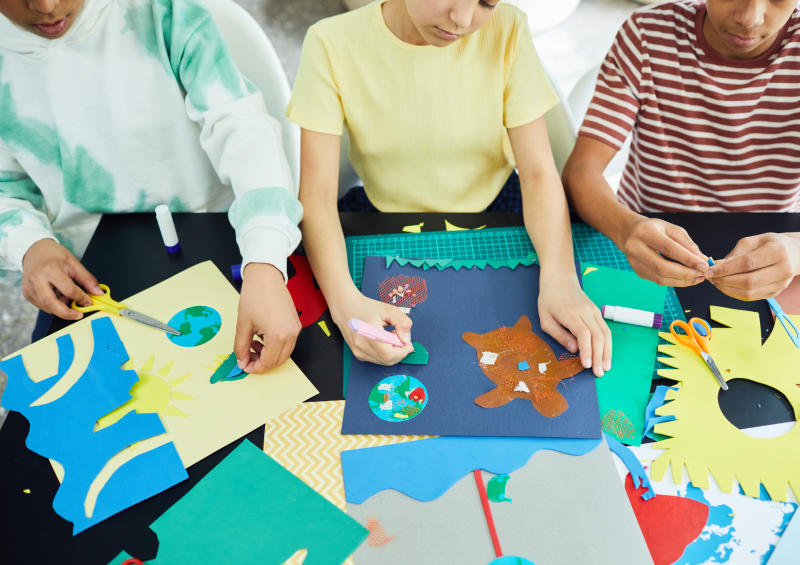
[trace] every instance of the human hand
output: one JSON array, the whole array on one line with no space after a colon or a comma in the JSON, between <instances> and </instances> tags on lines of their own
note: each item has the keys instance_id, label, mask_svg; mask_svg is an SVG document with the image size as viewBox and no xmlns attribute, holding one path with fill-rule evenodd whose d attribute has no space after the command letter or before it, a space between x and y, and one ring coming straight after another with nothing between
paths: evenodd
<instances>
[{"instance_id":1,"label":"human hand","mask_svg":"<svg viewBox=\"0 0 800 565\"><path fill-rule=\"evenodd\" d=\"M592 368L596 377L602 377L605 371L611 370L612 348L612 336L599 310L581 289L574 273L559 275L547 279L543 272L540 287L540 292L538 302L541 328L572 353L579 352L583 368Z\"/></svg>"},{"instance_id":2,"label":"human hand","mask_svg":"<svg viewBox=\"0 0 800 565\"><path fill-rule=\"evenodd\" d=\"M73 254L63 246L51 239L42 239L31 246L23 258L23 266L22 289L24 298L41 310L67 320L80 320L84 314L69 307L73 300L80 306L91 306L92 302L87 293L95 295L105 294L98 286L97 279L89 273Z\"/></svg>"},{"instance_id":3,"label":"human hand","mask_svg":"<svg viewBox=\"0 0 800 565\"><path fill-rule=\"evenodd\" d=\"M286 362L293 351L298 335L302 328L291 296L286 287L282 273L272 265L263 263L249 263L246 267L239 304L234 350L239 368L248 373L262 373ZM255 340L254 336L260 337L263 343Z\"/></svg>"},{"instance_id":4,"label":"human hand","mask_svg":"<svg viewBox=\"0 0 800 565\"><path fill-rule=\"evenodd\" d=\"M627 258L634 270L641 278L655 282L663 286L681 287L692 286L703 281L703 273L708 270L707 257L702 253L684 229L659 219L640 218L630 223L623 232L621 241L616 242Z\"/></svg>"},{"instance_id":5,"label":"human hand","mask_svg":"<svg viewBox=\"0 0 800 565\"><path fill-rule=\"evenodd\" d=\"M776 234L769 233L741 239L730 254L720 260L705 273L707 279L726 295L745 301L773 298L788 286L796 275L800 274L800 234L796 233Z\"/></svg>"},{"instance_id":6,"label":"human hand","mask_svg":"<svg viewBox=\"0 0 800 565\"><path fill-rule=\"evenodd\" d=\"M366 297L354 288L343 299L334 304L330 304L333 319L341 331L356 358L362 361L368 361L376 364L389 366L394 365L414 351L410 335L412 320L396 307ZM350 328L349 321L352 317L377 327L394 326L394 332L405 345L398 347L367 338L359 335Z\"/></svg>"}]
</instances>

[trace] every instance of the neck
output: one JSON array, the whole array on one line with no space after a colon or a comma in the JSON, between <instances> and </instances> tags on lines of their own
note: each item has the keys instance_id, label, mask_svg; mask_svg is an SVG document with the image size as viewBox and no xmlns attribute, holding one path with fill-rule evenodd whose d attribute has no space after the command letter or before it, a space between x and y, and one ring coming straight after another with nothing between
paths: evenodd
<instances>
[{"instance_id":1,"label":"neck","mask_svg":"<svg viewBox=\"0 0 800 565\"><path fill-rule=\"evenodd\" d=\"M382 14L385 22L390 31L399 39L404 42L413 45L422 46L429 45L428 43L419 32L410 17L404 0L389 0L382 5Z\"/></svg>"},{"instance_id":2,"label":"neck","mask_svg":"<svg viewBox=\"0 0 800 565\"><path fill-rule=\"evenodd\" d=\"M707 14L704 16L703 33L705 38L710 47L718 54L723 57L732 60L744 61L758 58L772 48L780 32L780 30L771 36L751 51L745 53L734 51L728 47L710 21Z\"/></svg>"}]
</instances>

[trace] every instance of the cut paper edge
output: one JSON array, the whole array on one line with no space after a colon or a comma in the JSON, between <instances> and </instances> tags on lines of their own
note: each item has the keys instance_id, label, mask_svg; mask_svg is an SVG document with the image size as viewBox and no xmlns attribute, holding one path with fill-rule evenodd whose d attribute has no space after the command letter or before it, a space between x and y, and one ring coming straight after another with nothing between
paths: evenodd
<instances>
[{"instance_id":1,"label":"cut paper edge","mask_svg":"<svg viewBox=\"0 0 800 565\"><path fill-rule=\"evenodd\" d=\"M469 231L470 229L479 230L487 227L485 225L475 228L464 228L456 226L451 223L445 219L445 223L446 231Z\"/></svg>"},{"instance_id":2,"label":"cut paper edge","mask_svg":"<svg viewBox=\"0 0 800 565\"><path fill-rule=\"evenodd\" d=\"M400 363L409 364L426 365L429 361L429 354L426 348L417 342L412 342L414 349L410 354L400 361Z\"/></svg>"},{"instance_id":3,"label":"cut paper edge","mask_svg":"<svg viewBox=\"0 0 800 565\"><path fill-rule=\"evenodd\" d=\"M227 378L232 374L234 370L238 368L237 361L235 354L231 353L214 372L209 379L212 385Z\"/></svg>"},{"instance_id":4,"label":"cut paper edge","mask_svg":"<svg viewBox=\"0 0 800 565\"><path fill-rule=\"evenodd\" d=\"M594 267L588 267L583 271L582 276L585 276L591 273L599 270L598 268Z\"/></svg>"},{"instance_id":5,"label":"cut paper edge","mask_svg":"<svg viewBox=\"0 0 800 565\"><path fill-rule=\"evenodd\" d=\"M617 455L630 472L635 488L638 489L643 486L648 490L640 496L645 502L657 496L644 469L640 461L632 451L609 434L604 432L607 445L612 452Z\"/></svg>"},{"instance_id":6,"label":"cut paper edge","mask_svg":"<svg viewBox=\"0 0 800 565\"><path fill-rule=\"evenodd\" d=\"M446 268L452 268L457 271L463 268L469 269L474 268L485 270L487 266L496 270L500 268L508 268L513 270L519 266L530 266L539 263L537 254L530 252L526 259L490 260L471 260L449 259L410 259L394 256L390 256L386 257L386 268L388 269L394 263L403 266L409 265L427 270L434 267L441 271Z\"/></svg>"}]
</instances>

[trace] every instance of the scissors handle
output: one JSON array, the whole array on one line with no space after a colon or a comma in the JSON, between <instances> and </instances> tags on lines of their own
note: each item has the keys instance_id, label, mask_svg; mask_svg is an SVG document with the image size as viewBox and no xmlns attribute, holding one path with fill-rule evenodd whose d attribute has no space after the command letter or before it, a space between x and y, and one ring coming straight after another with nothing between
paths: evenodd
<instances>
[{"instance_id":1,"label":"scissors handle","mask_svg":"<svg viewBox=\"0 0 800 565\"><path fill-rule=\"evenodd\" d=\"M702 356L703 349L695 336L697 335L695 330L687 323L681 320L675 320L670 325L670 332L680 344L688 347L694 350L697 354ZM682 329L686 334L681 334L676 331L675 327Z\"/></svg>"},{"instance_id":2,"label":"scissors handle","mask_svg":"<svg viewBox=\"0 0 800 565\"><path fill-rule=\"evenodd\" d=\"M102 311L116 315L120 315L119 310L126 308L126 306L113 300L110 294L110 290L108 286L103 284L98 284L99 288L104 291L104 295L88 295L92 300L92 305L84 307L78 306L76 302L72 300L71 308L84 313L98 311Z\"/></svg>"}]
</instances>

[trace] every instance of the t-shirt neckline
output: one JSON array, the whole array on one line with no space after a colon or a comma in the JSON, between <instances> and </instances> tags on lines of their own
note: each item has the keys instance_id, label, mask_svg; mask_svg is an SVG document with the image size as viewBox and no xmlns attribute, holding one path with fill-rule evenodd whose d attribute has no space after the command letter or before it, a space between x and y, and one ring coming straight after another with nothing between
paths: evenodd
<instances>
[{"instance_id":1,"label":"t-shirt neckline","mask_svg":"<svg viewBox=\"0 0 800 565\"><path fill-rule=\"evenodd\" d=\"M697 11L695 19L695 32L699 47L703 50L704 58L714 63L730 67L753 68L765 67L769 64L771 57L780 51L783 46L783 41L786 35L794 17L794 11L785 25L781 28L775 41L769 50L758 57L754 59L744 60L735 60L724 57L715 51L706 40L704 32L704 23L706 12L706 6L704 2Z\"/></svg>"},{"instance_id":2,"label":"t-shirt neckline","mask_svg":"<svg viewBox=\"0 0 800 565\"><path fill-rule=\"evenodd\" d=\"M373 5L373 15L378 19L378 24L381 29L395 45L405 50L413 52L422 53L438 51L448 47L439 47L432 45L426 45L422 46L409 44L398 38L388 27L384 19L381 6L389 0L376 0ZM464 41L462 39L458 41Z\"/></svg>"}]
</instances>

